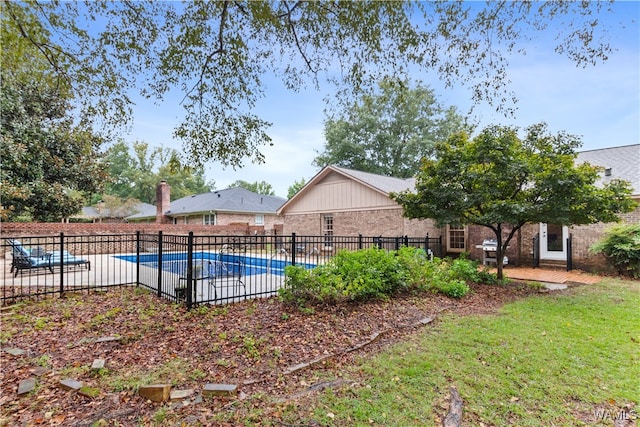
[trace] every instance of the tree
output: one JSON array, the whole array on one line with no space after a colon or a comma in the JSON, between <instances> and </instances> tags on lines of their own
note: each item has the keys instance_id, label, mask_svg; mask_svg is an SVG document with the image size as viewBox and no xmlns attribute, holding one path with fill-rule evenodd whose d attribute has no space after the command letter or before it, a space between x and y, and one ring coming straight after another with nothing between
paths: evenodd
<instances>
[{"instance_id":1,"label":"tree","mask_svg":"<svg viewBox=\"0 0 640 427\"><path fill-rule=\"evenodd\" d=\"M434 142L445 140L452 133L464 129L464 119L456 111L455 107L445 108L439 105L432 90L419 84L412 89L407 82L388 78L380 82L378 93L366 94L358 101L351 103L345 107L341 118L325 120L325 135L326 141L324 151L314 159L314 165L321 167L331 164L352 169L384 175L405 178L413 177L417 173L422 158L430 156Z\"/></svg>"},{"instance_id":2,"label":"tree","mask_svg":"<svg viewBox=\"0 0 640 427\"><path fill-rule=\"evenodd\" d=\"M243 180L238 180L230 184L228 188L234 188L238 187L243 188L258 194L265 195L275 196L275 192L270 184L264 181L251 183Z\"/></svg>"},{"instance_id":3,"label":"tree","mask_svg":"<svg viewBox=\"0 0 640 427\"><path fill-rule=\"evenodd\" d=\"M296 194L305 186L306 182L304 178L301 178L300 182L296 180L292 185L288 187L288 191L287 198L290 199Z\"/></svg>"},{"instance_id":4,"label":"tree","mask_svg":"<svg viewBox=\"0 0 640 427\"><path fill-rule=\"evenodd\" d=\"M109 217L110 218L123 218L138 213L138 208L140 201L134 198L123 199L118 196L105 194L102 200L93 205L100 215Z\"/></svg>"},{"instance_id":5,"label":"tree","mask_svg":"<svg viewBox=\"0 0 640 427\"><path fill-rule=\"evenodd\" d=\"M33 45L77 98L78 112L85 121L97 120L107 126L128 123L131 103L130 94L135 87L142 95L160 100L174 92L180 92L184 116L173 134L184 143L188 157L196 164L212 159L238 167L246 157L259 163L264 160L260 147L271 142L267 123L252 111L265 92L265 78L279 76L288 89L299 91L326 82L336 85L335 101L355 99L371 90L384 75L405 78L411 74L432 72L449 86L463 84L470 87L474 101L486 102L507 111L516 97L507 90L509 58L526 53L526 48L537 33L546 36L551 27L556 35L556 50L581 66L605 61L611 50L600 16L611 9L603 2L489 2L483 6L473 2L325 1L306 2L224 1L196 2L162 2L148 1L86 2L3 2L2 20L16 30L15 34Z\"/></svg>"},{"instance_id":6,"label":"tree","mask_svg":"<svg viewBox=\"0 0 640 427\"><path fill-rule=\"evenodd\" d=\"M171 194L173 199L212 191L216 187L214 182L205 182L203 167L190 167L181 164L176 150L160 147L150 147L147 143L136 141L130 147L125 141L119 141L107 149L105 158L111 179L106 190L106 194L117 196L123 199L133 198L151 204L156 203L156 186L161 180L165 180L171 187Z\"/></svg>"},{"instance_id":7,"label":"tree","mask_svg":"<svg viewBox=\"0 0 640 427\"><path fill-rule=\"evenodd\" d=\"M69 102L58 88L49 86L47 81L25 83L3 73L0 83L0 132L2 143L2 165L0 169L0 197L2 201L0 217L10 221L59 221L78 212L90 194L101 190L105 177L100 161L99 148L102 141L88 129L74 125L69 114Z\"/></svg>"},{"instance_id":8,"label":"tree","mask_svg":"<svg viewBox=\"0 0 640 427\"><path fill-rule=\"evenodd\" d=\"M503 257L515 233L526 223L549 223L571 225L618 221L617 213L630 212L634 208L629 182L616 180L600 187L596 184L600 168L587 164L576 165L576 150L581 144L577 137L563 133L550 135L545 124L536 124L527 128L525 138L519 139L516 128L495 126L488 127L471 140L466 133L454 134L448 141L436 144L434 159L425 160L416 179L415 192L404 192L391 196L404 207L404 215L410 218L432 218L440 225L448 224L457 225L473 224L489 228L496 235L498 278L502 279Z\"/></svg>"}]
</instances>

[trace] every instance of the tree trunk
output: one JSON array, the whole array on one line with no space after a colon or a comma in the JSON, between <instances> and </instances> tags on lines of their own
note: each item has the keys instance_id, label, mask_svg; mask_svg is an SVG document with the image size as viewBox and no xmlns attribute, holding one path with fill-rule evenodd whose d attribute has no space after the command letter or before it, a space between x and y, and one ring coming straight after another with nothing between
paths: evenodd
<instances>
[{"instance_id":1,"label":"tree trunk","mask_svg":"<svg viewBox=\"0 0 640 427\"><path fill-rule=\"evenodd\" d=\"M496 259L497 275L497 279L502 281L503 277L503 262L504 256L502 248L499 246L496 252Z\"/></svg>"}]
</instances>

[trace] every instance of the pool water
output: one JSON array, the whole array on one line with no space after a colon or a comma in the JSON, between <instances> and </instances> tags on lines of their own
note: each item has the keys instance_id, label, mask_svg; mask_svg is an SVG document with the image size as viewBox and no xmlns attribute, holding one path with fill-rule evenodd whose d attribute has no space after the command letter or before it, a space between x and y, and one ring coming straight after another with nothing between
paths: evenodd
<instances>
[{"instance_id":1,"label":"pool water","mask_svg":"<svg viewBox=\"0 0 640 427\"><path fill-rule=\"evenodd\" d=\"M244 276L268 273L278 275L284 275L284 269L287 265L291 265L290 261L232 254L221 254L213 252L193 252L193 273L196 278L234 276ZM187 265L187 252L162 253L162 270L176 274L182 277L186 277ZM141 265L158 268L158 254L141 254L139 259ZM116 258L135 263L137 259L137 255L117 255ZM301 264L297 264L309 269L314 268L316 264Z\"/></svg>"}]
</instances>

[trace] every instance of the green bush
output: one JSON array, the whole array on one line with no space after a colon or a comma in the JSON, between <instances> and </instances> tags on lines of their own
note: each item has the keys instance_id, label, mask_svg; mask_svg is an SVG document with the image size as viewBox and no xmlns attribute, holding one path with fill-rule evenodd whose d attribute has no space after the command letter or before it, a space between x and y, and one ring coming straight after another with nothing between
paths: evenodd
<instances>
[{"instance_id":1,"label":"green bush","mask_svg":"<svg viewBox=\"0 0 640 427\"><path fill-rule=\"evenodd\" d=\"M496 283L495 275L485 270L479 271L477 262L462 258L456 260L435 258L431 261L424 250L404 246L399 251L389 252L375 248L361 250L352 252L344 250L339 252L325 264L308 271L301 266L286 266L285 271L285 286L278 291L282 301L300 307L305 307L309 304L323 304L347 301L362 301L379 298L387 298L397 293L409 290L439 292L451 297L460 298L466 295L470 290L467 282L480 283Z\"/></svg>"},{"instance_id":2,"label":"green bush","mask_svg":"<svg viewBox=\"0 0 640 427\"><path fill-rule=\"evenodd\" d=\"M455 279L453 280L438 280L434 281L434 289L443 294L450 297L457 298L461 298L465 296L470 290L468 284L464 281L460 279Z\"/></svg>"},{"instance_id":3,"label":"green bush","mask_svg":"<svg viewBox=\"0 0 640 427\"><path fill-rule=\"evenodd\" d=\"M602 253L607 259L617 270L619 274L636 278L640 278L640 224L619 224L610 228L602 239L591 246L589 250L593 253Z\"/></svg>"},{"instance_id":4,"label":"green bush","mask_svg":"<svg viewBox=\"0 0 640 427\"><path fill-rule=\"evenodd\" d=\"M406 269L395 256L394 253L375 248L371 248L352 252L344 250L338 252L329 264L333 267L332 273L342 278L344 286L341 290L344 297L349 300L364 300L374 298L383 298L391 295L402 289L405 285Z\"/></svg>"}]
</instances>

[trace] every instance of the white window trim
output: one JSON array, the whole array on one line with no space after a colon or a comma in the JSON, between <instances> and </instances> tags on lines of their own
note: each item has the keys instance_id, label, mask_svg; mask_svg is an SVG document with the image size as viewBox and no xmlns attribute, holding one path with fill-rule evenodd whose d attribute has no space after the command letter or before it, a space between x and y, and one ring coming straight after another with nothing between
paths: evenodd
<instances>
[{"instance_id":1,"label":"white window trim","mask_svg":"<svg viewBox=\"0 0 640 427\"><path fill-rule=\"evenodd\" d=\"M207 214L203 214L202 221L203 225L216 225L217 223L217 217L216 213L211 213ZM207 222L207 217L209 217L209 222ZM211 221L211 216L214 219L212 220Z\"/></svg>"},{"instance_id":2,"label":"white window trim","mask_svg":"<svg viewBox=\"0 0 640 427\"><path fill-rule=\"evenodd\" d=\"M451 242L450 225L447 223L445 232L446 234L446 251L453 253L461 253L467 251L468 239L468 226L459 227L463 229L464 248L451 248Z\"/></svg>"},{"instance_id":3,"label":"white window trim","mask_svg":"<svg viewBox=\"0 0 640 427\"><path fill-rule=\"evenodd\" d=\"M262 214L256 214L255 217L255 225L264 225L265 221L265 216Z\"/></svg>"}]
</instances>

